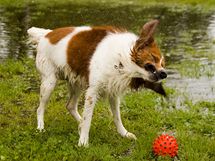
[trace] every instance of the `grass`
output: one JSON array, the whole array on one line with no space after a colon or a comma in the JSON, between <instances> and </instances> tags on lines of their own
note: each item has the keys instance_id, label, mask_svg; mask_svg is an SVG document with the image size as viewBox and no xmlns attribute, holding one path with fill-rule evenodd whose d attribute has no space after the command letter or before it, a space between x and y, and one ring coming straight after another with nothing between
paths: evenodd
<instances>
[{"instance_id":1,"label":"grass","mask_svg":"<svg viewBox=\"0 0 215 161\"><path fill-rule=\"evenodd\" d=\"M122 116L125 127L135 134L139 138L136 142L120 137L113 123L113 119L110 113L107 102L101 100L97 105L95 109L90 135L90 148L79 148L77 144L79 136L78 133L78 125L65 108L66 101L68 96L65 82L60 81L52 96L45 115L45 123L46 131L42 133L36 132L36 110L38 105L39 93L39 76L36 71L34 65L34 60L29 58L24 58L21 60L5 60L0 65L0 130L1 134L0 141L0 160L70 160L80 160L84 161L99 160L154 160L152 153L152 141L159 135L164 132L173 133L177 139L179 144L179 156L181 160L187 160L191 161L196 160L208 161L215 160L215 126L214 107L215 103L201 102L194 104L188 99L184 103L185 109L175 109L176 105L172 99L168 101L151 91L131 92L126 95L122 101ZM177 97L177 92L167 88L168 94L172 97ZM84 102L82 98L79 105L82 110ZM157 160L172 160L169 158L160 158Z\"/></svg>"},{"instance_id":2,"label":"grass","mask_svg":"<svg viewBox=\"0 0 215 161\"><path fill-rule=\"evenodd\" d=\"M176 69L179 72L181 77L193 78L197 78L198 79L202 77L204 77L209 78L209 79L214 77L214 71L213 73L214 66L213 61L208 60L205 62L201 62L200 60L196 59L192 60L192 59L192 58L189 60L184 60L184 61L179 64L181 65L175 64L177 65L172 65L172 68ZM191 64L191 60L193 61L192 62Z\"/></svg>"}]
</instances>

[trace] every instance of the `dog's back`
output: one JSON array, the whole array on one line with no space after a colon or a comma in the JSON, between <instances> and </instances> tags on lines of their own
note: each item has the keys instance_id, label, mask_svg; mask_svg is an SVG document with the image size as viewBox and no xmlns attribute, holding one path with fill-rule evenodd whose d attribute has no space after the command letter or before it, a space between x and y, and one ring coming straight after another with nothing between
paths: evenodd
<instances>
[{"instance_id":1,"label":"dog's back","mask_svg":"<svg viewBox=\"0 0 215 161\"><path fill-rule=\"evenodd\" d=\"M137 39L137 36L122 29L109 26L103 27L68 27L51 30L42 29L33 27L28 30L28 32L34 42L38 43L36 61L37 68L42 75L49 75L52 73L56 73L60 70L63 71L64 75L69 79L71 83L76 83L77 81L81 84L89 85L91 83L101 83L97 86L101 86L110 92L122 92L128 85L129 81L124 78L129 78L133 67L130 61L130 51ZM121 80L121 79L124 79L124 85ZM122 68L121 64L125 64Z\"/></svg>"}]
</instances>

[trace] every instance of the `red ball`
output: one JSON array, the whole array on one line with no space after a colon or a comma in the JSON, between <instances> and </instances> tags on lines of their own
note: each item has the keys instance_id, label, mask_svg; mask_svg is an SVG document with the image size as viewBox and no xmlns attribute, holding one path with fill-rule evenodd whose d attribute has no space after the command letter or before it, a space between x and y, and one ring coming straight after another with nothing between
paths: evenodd
<instances>
[{"instance_id":1,"label":"red ball","mask_svg":"<svg viewBox=\"0 0 215 161\"><path fill-rule=\"evenodd\" d=\"M165 134L162 134L162 135L158 137L154 140L153 147L153 151L156 156L169 156L173 158L173 157L177 156L178 152L178 145L176 140L175 137Z\"/></svg>"}]
</instances>

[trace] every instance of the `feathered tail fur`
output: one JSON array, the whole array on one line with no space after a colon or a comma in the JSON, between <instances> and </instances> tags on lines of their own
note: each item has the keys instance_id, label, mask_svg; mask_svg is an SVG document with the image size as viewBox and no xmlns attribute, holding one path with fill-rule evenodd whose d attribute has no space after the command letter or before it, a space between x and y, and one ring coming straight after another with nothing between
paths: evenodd
<instances>
[{"instance_id":1,"label":"feathered tail fur","mask_svg":"<svg viewBox=\"0 0 215 161\"><path fill-rule=\"evenodd\" d=\"M30 40L30 42L34 44L38 44L41 38L45 36L45 35L51 31L53 30L40 28L34 27L32 27L28 29L27 32L29 36Z\"/></svg>"}]
</instances>

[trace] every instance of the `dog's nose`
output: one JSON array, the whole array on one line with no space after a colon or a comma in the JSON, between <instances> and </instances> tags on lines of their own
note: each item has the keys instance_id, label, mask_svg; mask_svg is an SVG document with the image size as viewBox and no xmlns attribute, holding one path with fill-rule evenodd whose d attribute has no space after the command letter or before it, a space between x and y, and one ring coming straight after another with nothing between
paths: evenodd
<instances>
[{"instance_id":1,"label":"dog's nose","mask_svg":"<svg viewBox=\"0 0 215 161\"><path fill-rule=\"evenodd\" d=\"M159 75L161 79L165 79L167 77L167 73L163 70L162 70L158 73L161 73Z\"/></svg>"}]
</instances>

